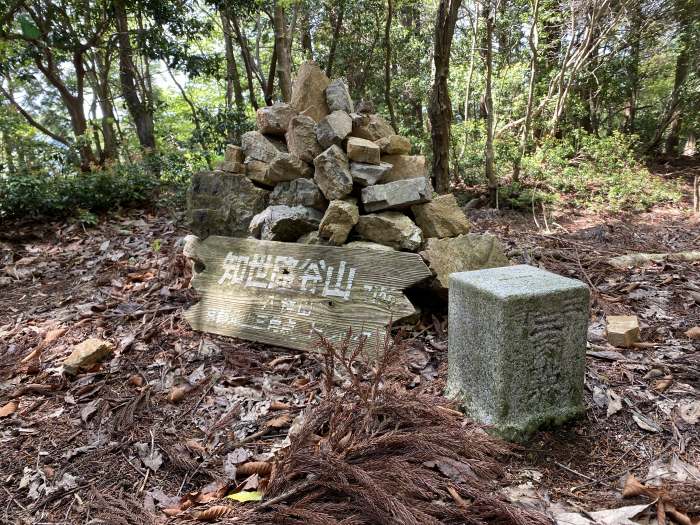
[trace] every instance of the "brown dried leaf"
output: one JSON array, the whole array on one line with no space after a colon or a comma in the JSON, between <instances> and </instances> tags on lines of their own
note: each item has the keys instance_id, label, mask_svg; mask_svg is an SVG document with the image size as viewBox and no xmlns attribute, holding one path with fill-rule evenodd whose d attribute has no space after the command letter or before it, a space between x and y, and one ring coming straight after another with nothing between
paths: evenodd
<instances>
[{"instance_id":1,"label":"brown dried leaf","mask_svg":"<svg viewBox=\"0 0 700 525\"><path fill-rule=\"evenodd\" d=\"M237 466L237 475L248 476L253 474L257 474L261 476L266 476L270 474L272 469L271 463L254 461Z\"/></svg>"},{"instance_id":2,"label":"brown dried leaf","mask_svg":"<svg viewBox=\"0 0 700 525\"><path fill-rule=\"evenodd\" d=\"M685 334L688 338L696 340L700 340L700 326L695 326L686 331Z\"/></svg>"},{"instance_id":3,"label":"brown dried leaf","mask_svg":"<svg viewBox=\"0 0 700 525\"><path fill-rule=\"evenodd\" d=\"M290 408L290 406L288 403L284 403L280 401L272 401L270 405L270 410L286 410Z\"/></svg>"},{"instance_id":4,"label":"brown dried leaf","mask_svg":"<svg viewBox=\"0 0 700 525\"><path fill-rule=\"evenodd\" d=\"M265 426L269 428L281 428L286 426L291 422L291 417L287 414L283 414L268 421Z\"/></svg>"},{"instance_id":5,"label":"brown dried leaf","mask_svg":"<svg viewBox=\"0 0 700 525\"><path fill-rule=\"evenodd\" d=\"M183 511L179 508L166 508L161 511L165 514L170 517L175 516L181 513Z\"/></svg>"},{"instance_id":6,"label":"brown dried leaf","mask_svg":"<svg viewBox=\"0 0 700 525\"><path fill-rule=\"evenodd\" d=\"M14 399L6 404L0 408L0 418L8 417L16 412L19 406L18 400Z\"/></svg>"},{"instance_id":7,"label":"brown dried leaf","mask_svg":"<svg viewBox=\"0 0 700 525\"><path fill-rule=\"evenodd\" d=\"M210 522L215 521L224 517L233 517L236 513L236 509L232 507L220 505L218 506L214 506L206 510L197 513L195 517L199 521L206 521Z\"/></svg>"},{"instance_id":8,"label":"brown dried leaf","mask_svg":"<svg viewBox=\"0 0 700 525\"><path fill-rule=\"evenodd\" d=\"M129 382L130 384L138 387L143 386L144 382L144 381L143 377L139 374L135 374L131 376L130 375Z\"/></svg>"},{"instance_id":9,"label":"brown dried leaf","mask_svg":"<svg viewBox=\"0 0 700 525\"><path fill-rule=\"evenodd\" d=\"M184 385L178 386L172 388L168 396L168 401L172 403L177 403L181 401L192 389L191 385Z\"/></svg>"},{"instance_id":10,"label":"brown dried leaf","mask_svg":"<svg viewBox=\"0 0 700 525\"><path fill-rule=\"evenodd\" d=\"M671 375L666 375L662 379L655 381L654 386L654 390L660 393L664 392L672 385L673 379Z\"/></svg>"}]
</instances>

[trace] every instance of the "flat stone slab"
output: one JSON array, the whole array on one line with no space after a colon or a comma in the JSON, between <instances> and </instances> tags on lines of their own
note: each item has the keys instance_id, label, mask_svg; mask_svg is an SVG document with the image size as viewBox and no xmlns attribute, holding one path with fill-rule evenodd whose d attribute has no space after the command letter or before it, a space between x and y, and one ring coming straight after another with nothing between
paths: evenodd
<instances>
[{"instance_id":1,"label":"flat stone slab","mask_svg":"<svg viewBox=\"0 0 700 525\"><path fill-rule=\"evenodd\" d=\"M450 276L449 305L449 338L447 394L458 401L471 417L494 428L495 433L509 440L522 441L543 426L560 424L584 411L582 397L584 384L586 337L589 315L589 290L584 283L526 265L518 265L476 271L455 273Z\"/></svg>"},{"instance_id":2,"label":"flat stone slab","mask_svg":"<svg viewBox=\"0 0 700 525\"><path fill-rule=\"evenodd\" d=\"M425 203L431 201L433 189L428 179L422 177L413 179L395 181L387 184L377 184L363 188L361 192L361 200L365 210L367 213L391 209L403 209L415 204Z\"/></svg>"}]
</instances>

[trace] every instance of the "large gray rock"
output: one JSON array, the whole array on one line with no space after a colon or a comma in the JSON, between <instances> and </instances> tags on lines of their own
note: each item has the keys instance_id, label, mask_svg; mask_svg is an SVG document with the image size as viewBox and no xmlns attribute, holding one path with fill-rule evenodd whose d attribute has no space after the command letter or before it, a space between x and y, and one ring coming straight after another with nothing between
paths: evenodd
<instances>
[{"instance_id":1,"label":"large gray rock","mask_svg":"<svg viewBox=\"0 0 700 525\"><path fill-rule=\"evenodd\" d=\"M334 145L324 151L314 159L315 170L314 179L326 198L330 200L342 199L352 191L353 181L350 174L348 160L342 149Z\"/></svg>"},{"instance_id":2,"label":"large gray rock","mask_svg":"<svg viewBox=\"0 0 700 525\"><path fill-rule=\"evenodd\" d=\"M433 238L427 239L425 247L421 254L436 277L436 288L448 289L449 284L449 275L453 273L505 266L510 263L504 253L503 247L496 237L486 234L465 234L452 238L439 239Z\"/></svg>"},{"instance_id":3,"label":"large gray rock","mask_svg":"<svg viewBox=\"0 0 700 525\"><path fill-rule=\"evenodd\" d=\"M313 208L301 206L293 206L276 205L269 207L254 217L250 224L249 231L254 237L264 240L268 240L288 242L294 242L301 236L318 228L323 213Z\"/></svg>"},{"instance_id":4,"label":"large gray rock","mask_svg":"<svg viewBox=\"0 0 700 525\"><path fill-rule=\"evenodd\" d=\"M319 226L319 236L323 239L327 239L331 245L341 245L345 243L350 232L357 223L359 219L359 209L354 199L336 200L331 201Z\"/></svg>"},{"instance_id":5,"label":"large gray rock","mask_svg":"<svg viewBox=\"0 0 700 525\"><path fill-rule=\"evenodd\" d=\"M373 164L369 164L354 162L350 162L350 170L353 181L359 185L364 187L373 185L381 182L384 176L391 170L392 166L387 163Z\"/></svg>"},{"instance_id":6,"label":"large gray rock","mask_svg":"<svg viewBox=\"0 0 700 525\"><path fill-rule=\"evenodd\" d=\"M321 210L325 210L328 203L318 187L311 179L300 178L287 182L279 183L274 189L270 195L270 205L305 206Z\"/></svg>"},{"instance_id":7,"label":"large gray rock","mask_svg":"<svg viewBox=\"0 0 700 525\"><path fill-rule=\"evenodd\" d=\"M315 121L310 117L303 115L298 115L291 120L288 130L286 134L286 139L289 153L299 158L304 162L311 163L317 155L321 153L322 149L316 138Z\"/></svg>"},{"instance_id":8,"label":"large gray rock","mask_svg":"<svg viewBox=\"0 0 700 525\"><path fill-rule=\"evenodd\" d=\"M544 425L559 424L584 412L582 395L584 386L586 339L589 314L589 290L583 283L529 266L516 266L453 274L450 279L449 312L448 395L458 401L472 418L489 425L502 437L513 440L524 440Z\"/></svg>"},{"instance_id":9,"label":"large gray rock","mask_svg":"<svg viewBox=\"0 0 700 525\"><path fill-rule=\"evenodd\" d=\"M251 131L243 134L242 139L242 150L247 158L269 163L276 157L279 152L287 152L286 148L282 142L265 136L261 133L257 131Z\"/></svg>"},{"instance_id":10,"label":"large gray rock","mask_svg":"<svg viewBox=\"0 0 700 525\"><path fill-rule=\"evenodd\" d=\"M360 119L355 119L352 131L352 136L363 138L372 141L376 141L384 137L396 134L391 125L387 122L379 115L375 114L367 115L366 124L362 125Z\"/></svg>"},{"instance_id":11,"label":"large gray rock","mask_svg":"<svg viewBox=\"0 0 700 525\"><path fill-rule=\"evenodd\" d=\"M326 100L326 95L325 91L330 82L324 72L313 62L306 62L301 66L293 83L290 105L298 112L311 117L316 123L322 119L330 112Z\"/></svg>"},{"instance_id":12,"label":"large gray rock","mask_svg":"<svg viewBox=\"0 0 700 525\"><path fill-rule=\"evenodd\" d=\"M395 251L392 247L373 242L367 241L353 241L343 245L347 248L351 248L367 250L368 249L372 250L385 251Z\"/></svg>"},{"instance_id":13,"label":"large gray rock","mask_svg":"<svg viewBox=\"0 0 700 525\"><path fill-rule=\"evenodd\" d=\"M228 172L230 173L243 174L245 173L245 166L243 163L230 161L222 161L217 167L218 170Z\"/></svg>"},{"instance_id":14,"label":"large gray rock","mask_svg":"<svg viewBox=\"0 0 700 525\"><path fill-rule=\"evenodd\" d=\"M379 165L381 152L379 146L373 142L357 137L350 137L347 142L347 152L348 158L352 161L371 164Z\"/></svg>"},{"instance_id":15,"label":"large gray rock","mask_svg":"<svg viewBox=\"0 0 700 525\"><path fill-rule=\"evenodd\" d=\"M188 215L191 228L194 234L201 238L205 238L210 235L218 235L234 237L246 237L248 233L248 227L253 217L265 209L268 204L269 192L256 186L243 175L215 171L213 172L200 172L193 175L191 185L187 193Z\"/></svg>"},{"instance_id":16,"label":"large gray rock","mask_svg":"<svg viewBox=\"0 0 700 525\"><path fill-rule=\"evenodd\" d=\"M431 200L433 190L428 179L424 178L414 178L416 179L401 180L385 184L378 184L361 189L361 201L366 212L372 212L390 209L401 209L410 207L412 205L427 202Z\"/></svg>"},{"instance_id":17,"label":"large gray rock","mask_svg":"<svg viewBox=\"0 0 700 525\"><path fill-rule=\"evenodd\" d=\"M311 166L307 164L297 157L287 153L279 153L269 165L267 178L274 183L293 180L302 177L307 178L312 176L313 172Z\"/></svg>"},{"instance_id":18,"label":"large gray rock","mask_svg":"<svg viewBox=\"0 0 700 525\"><path fill-rule=\"evenodd\" d=\"M279 135L285 135L291 119L298 113L291 106L285 103L279 102L271 106L267 106L259 108L256 113L257 130L264 134Z\"/></svg>"},{"instance_id":19,"label":"large gray rock","mask_svg":"<svg viewBox=\"0 0 700 525\"><path fill-rule=\"evenodd\" d=\"M338 110L344 111L351 114L354 110L354 105L350 96L347 86L344 81L340 79L336 79L331 82L326 89L326 99L328 107L331 112Z\"/></svg>"},{"instance_id":20,"label":"large gray rock","mask_svg":"<svg viewBox=\"0 0 700 525\"><path fill-rule=\"evenodd\" d=\"M439 238L454 237L463 234L468 233L470 228L470 223L462 210L459 206L453 194L445 194L435 198L430 202L412 206L411 209L415 217L415 221L422 231L426 238Z\"/></svg>"},{"instance_id":21,"label":"large gray rock","mask_svg":"<svg viewBox=\"0 0 700 525\"><path fill-rule=\"evenodd\" d=\"M316 126L316 138L321 147L325 149L332 145L336 145L340 146L345 138L352 130L352 119L345 111L334 111L322 119Z\"/></svg>"},{"instance_id":22,"label":"large gray rock","mask_svg":"<svg viewBox=\"0 0 700 525\"><path fill-rule=\"evenodd\" d=\"M408 138L398 135L390 135L390 136L382 138L376 141L376 143L381 149L381 154L394 155L409 154L411 149L411 144Z\"/></svg>"},{"instance_id":23,"label":"large gray rock","mask_svg":"<svg viewBox=\"0 0 700 525\"><path fill-rule=\"evenodd\" d=\"M421 231L413 222L409 217L399 212L382 212L384 213L373 214L360 216L356 229L357 233L366 240L385 245L398 250L403 250L414 251L419 248L423 240Z\"/></svg>"},{"instance_id":24,"label":"large gray rock","mask_svg":"<svg viewBox=\"0 0 700 525\"><path fill-rule=\"evenodd\" d=\"M420 177L428 178L428 173L425 156L419 155L382 155L381 160L392 165L391 171L385 176L384 181L389 182Z\"/></svg>"}]
</instances>

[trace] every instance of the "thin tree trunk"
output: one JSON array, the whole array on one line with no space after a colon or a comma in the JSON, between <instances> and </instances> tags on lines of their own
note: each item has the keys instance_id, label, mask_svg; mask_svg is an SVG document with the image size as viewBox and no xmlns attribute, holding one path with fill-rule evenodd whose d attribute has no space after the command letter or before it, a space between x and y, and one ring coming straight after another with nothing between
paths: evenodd
<instances>
[{"instance_id":1,"label":"thin tree trunk","mask_svg":"<svg viewBox=\"0 0 700 525\"><path fill-rule=\"evenodd\" d=\"M235 101L236 108L241 112L245 110L241 84L235 57L231 23L223 8L220 12L220 17L222 25L225 46L226 68L226 105L227 111L231 112ZM230 135L228 140L233 140L236 138Z\"/></svg>"},{"instance_id":2,"label":"thin tree trunk","mask_svg":"<svg viewBox=\"0 0 700 525\"><path fill-rule=\"evenodd\" d=\"M333 32L326 69L326 74L330 79L332 76L332 72L334 63L337 44L342 28L345 9L345 0L340 0L338 4L338 13L333 26Z\"/></svg>"},{"instance_id":3,"label":"thin tree trunk","mask_svg":"<svg viewBox=\"0 0 700 525\"><path fill-rule=\"evenodd\" d=\"M109 91L109 78L110 60L106 51L104 59L99 48L95 53L95 67L93 83L96 92L102 115L101 122L101 127L104 145L104 156L105 160L115 160L118 156L118 145L116 137L115 126L116 119Z\"/></svg>"},{"instance_id":4,"label":"thin tree trunk","mask_svg":"<svg viewBox=\"0 0 700 525\"><path fill-rule=\"evenodd\" d=\"M528 41L530 52L530 73L527 104L524 124L521 134L519 152L517 159L514 165L513 176L513 181L518 181L520 173L522 158L526 156L531 124L534 99L534 90L537 78L538 50L538 29L537 29L539 10L539 0L534 0L532 20L532 25Z\"/></svg>"},{"instance_id":5,"label":"thin tree trunk","mask_svg":"<svg viewBox=\"0 0 700 525\"><path fill-rule=\"evenodd\" d=\"M125 0L113 0L119 52L120 74L120 80L121 88L127 107L135 126L140 145L145 152L154 152L156 147L154 123L152 107L148 104L147 95L144 88L140 94L137 84L138 73L135 66L133 49L131 44Z\"/></svg>"},{"instance_id":6,"label":"thin tree trunk","mask_svg":"<svg viewBox=\"0 0 700 525\"><path fill-rule=\"evenodd\" d=\"M277 73L281 95L284 102L289 102L291 99L292 83L291 76L291 37L286 18L284 8L280 0L276 0L274 7L274 22L275 48L277 52Z\"/></svg>"},{"instance_id":7,"label":"thin tree trunk","mask_svg":"<svg viewBox=\"0 0 700 525\"><path fill-rule=\"evenodd\" d=\"M491 5L491 0L487 0L483 7L486 26L483 45L485 66L486 71L485 78L484 108L486 124L485 165L485 175L488 183L489 195L492 206L497 206L497 199L498 183L495 168L495 159L493 143L494 137L494 112L492 94L493 47L493 36L495 11Z\"/></svg>"},{"instance_id":8,"label":"thin tree trunk","mask_svg":"<svg viewBox=\"0 0 700 525\"><path fill-rule=\"evenodd\" d=\"M230 19L236 38L240 47L246 73L246 77L248 85L248 89L250 101L256 111L259 107L255 93L255 87L253 77L255 68L249 46L248 45L247 40L241 30L239 22L236 16L232 15Z\"/></svg>"},{"instance_id":9,"label":"thin tree trunk","mask_svg":"<svg viewBox=\"0 0 700 525\"><path fill-rule=\"evenodd\" d=\"M463 109L465 125L464 128L464 141L458 158L463 158L466 151L466 147L468 140L468 128L466 124L470 117L469 111L471 94L471 88L473 76L478 35L479 9L479 5L478 0L474 1L475 11L475 21L471 24L472 28L472 38L470 54L470 59L465 89L464 102Z\"/></svg>"},{"instance_id":10,"label":"thin tree trunk","mask_svg":"<svg viewBox=\"0 0 700 525\"><path fill-rule=\"evenodd\" d=\"M390 121L393 128L397 130L396 120L393 107L391 92L391 28L393 16L393 0L387 0L387 10L384 37L385 52L384 71L384 89L385 101L390 117Z\"/></svg>"},{"instance_id":11,"label":"thin tree trunk","mask_svg":"<svg viewBox=\"0 0 700 525\"><path fill-rule=\"evenodd\" d=\"M430 100L429 113L431 128L431 138L433 149L433 173L437 193L448 193L450 188L450 132L452 121L452 111L448 88L449 67L451 46L461 0L440 0L437 13L434 35L434 59L435 73Z\"/></svg>"},{"instance_id":12,"label":"thin tree trunk","mask_svg":"<svg viewBox=\"0 0 700 525\"><path fill-rule=\"evenodd\" d=\"M312 38L310 29L309 8L305 3L301 6L302 12L300 34L302 51L304 59L310 60L314 59Z\"/></svg>"},{"instance_id":13,"label":"thin tree trunk","mask_svg":"<svg viewBox=\"0 0 700 525\"><path fill-rule=\"evenodd\" d=\"M201 122L198 115L197 109L193 102L187 94L182 85L177 80L171 69L166 62L163 62L171 79L178 89L183 99L188 105L190 109L194 125L195 125L196 137L200 145L208 167L210 170L213 168L210 154L209 153L208 145L204 139L202 131Z\"/></svg>"}]
</instances>

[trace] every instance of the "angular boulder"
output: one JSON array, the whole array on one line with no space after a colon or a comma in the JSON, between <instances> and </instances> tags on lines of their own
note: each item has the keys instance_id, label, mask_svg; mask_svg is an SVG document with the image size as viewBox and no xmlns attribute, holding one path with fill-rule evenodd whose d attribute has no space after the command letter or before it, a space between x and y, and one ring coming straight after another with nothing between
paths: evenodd
<instances>
[{"instance_id":1,"label":"angular boulder","mask_svg":"<svg viewBox=\"0 0 700 525\"><path fill-rule=\"evenodd\" d=\"M268 206L269 191L257 187L245 176L215 171L213 172L200 172L193 175L191 185L187 194L188 216L190 226L194 234L203 239L210 235L218 235L234 237L246 237L248 233L248 227L253 217Z\"/></svg>"},{"instance_id":2,"label":"angular boulder","mask_svg":"<svg viewBox=\"0 0 700 525\"><path fill-rule=\"evenodd\" d=\"M287 144L289 153L299 158L304 162L311 163L317 155L321 153L322 149L317 140L315 128L316 124L312 118L304 115L298 115L291 120L286 135Z\"/></svg>"},{"instance_id":3,"label":"angular boulder","mask_svg":"<svg viewBox=\"0 0 700 525\"><path fill-rule=\"evenodd\" d=\"M250 224L249 231L255 237L260 239L287 242L295 242L300 236L317 229L323 215L319 210L302 206L292 206L276 205L269 207L254 217Z\"/></svg>"},{"instance_id":4,"label":"angular boulder","mask_svg":"<svg viewBox=\"0 0 700 525\"><path fill-rule=\"evenodd\" d=\"M422 177L413 179L401 180L389 183L372 185L362 189L361 196L361 201L366 212L373 212L390 209L401 209L410 207L411 205L423 203L430 201L432 197L433 189L428 179Z\"/></svg>"},{"instance_id":5,"label":"angular boulder","mask_svg":"<svg viewBox=\"0 0 700 525\"><path fill-rule=\"evenodd\" d=\"M421 155L382 155L381 160L392 165L392 170L384 177L384 182L392 182L397 180L410 179L421 177L427 178L428 174L425 157Z\"/></svg>"},{"instance_id":6,"label":"angular boulder","mask_svg":"<svg viewBox=\"0 0 700 525\"><path fill-rule=\"evenodd\" d=\"M224 161L229 162L244 163L244 154L242 149L239 145L228 144L226 147Z\"/></svg>"},{"instance_id":7,"label":"angular boulder","mask_svg":"<svg viewBox=\"0 0 700 525\"><path fill-rule=\"evenodd\" d=\"M242 150L247 158L269 163L274 159L279 152L288 152L283 143L265 136L261 133L257 131L251 131L243 134L242 139Z\"/></svg>"},{"instance_id":8,"label":"angular boulder","mask_svg":"<svg viewBox=\"0 0 700 525\"><path fill-rule=\"evenodd\" d=\"M250 180L262 185L270 188L274 186L275 182L268 178L269 168L269 163L250 158L245 161L245 171L246 175Z\"/></svg>"},{"instance_id":9,"label":"angular boulder","mask_svg":"<svg viewBox=\"0 0 700 525\"><path fill-rule=\"evenodd\" d=\"M357 119L357 125L353 126L351 135L357 137L366 139L372 141L376 141L382 138L395 134L395 132L391 125L379 115L370 113L364 123L360 123L360 119Z\"/></svg>"},{"instance_id":10,"label":"angular boulder","mask_svg":"<svg viewBox=\"0 0 700 525\"><path fill-rule=\"evenodd\" d=\"M422 243L423 239L421 231L410 218L399 212L390 211L381 213L360 216L356 229L357 233L364 239L400 250L416 251Z\"/></svg>"},{"instance_id":11,"label":"angular boulder","mask_svg":"<svg viewBox=\"0 0 700 525\"><path fill-rule=\"evenodd\" d=\"M285 135L291 119L298 113L288 104L280 102L271 106L267 106L259 108L256 113L256 120L258 129L262 134L279 135Z\"/></svg>"},{"instance_id":12,"label":"angular boulder","mask_svg":"<svg viewBox=\"0 0 700 525\"><path fill-rule=\"evenodd\" d=\"M370 101L366 100L360 100L356 106L355 111L362 114L372 114L376 113L376 109L374 104Z\"/></svg>"},{"instance_id":13,"label":"angular boulder","mask_svg":"<svg viewBox=\"0 0 700 525\"><path fill-rule=\"evenodd\" d=\"M348 88L344 81L340 79L336 79L331 82L326 89L326 101L330 112L338 110L350 113L354 112L354 105L349 93Z\"/></svg>"},{"instance_id":14,"label":"angular boulder","mask_svg":"<svg viewBox=\"0 0 700 525\"><path fill-rule=\"evenodd\" d=\"M307 62L302 64L293 83L290 105L298 112L310 117L316 122L320 121L330 112L326 101L326 95L325 91L330 82L328 78L315 62Z\"/></svg>"},{"instance_id":15,"label":"angular boulder","mask_svg":"<svg viewBox=\"0 0 700 525\"><path fill-rule=\"evenodd\" d=\"M346 156L340 147L334 145L324 151L314 159L315 172L314 175L314 180L328 200L342 199L352 191L353 183L349 168L349 164Z\"/></svg>"},{"instance_id":16,"label":"angular boulder","mask_svg":"<svg viewBox=\"0 0 700 525\"><path fill-rule=\"evenodd\" d=\"M469 232L470 224L467 218L462 210L459 206L453 194L445 194L435 198L430 202L412 206L411 209L415 217L415 222L421 229L426 238L440 238L455 237Z\"/></svg>"},{"instance_id":17,"label":"angular boulder","mask_svg":"<svg viewBox=\"0 0 700 525\"><path fill-rule=\"evenodd\" d=\"M347 144L347 152L348 158L352 161L376 165L380 164L380 159L381 151L378 145L373 142L357 137L349 137Z\"/></svg>"},{"instance_id":18,"label":"angular boulder","mask_svg":"<svg viewBox=\"0 0 700 525\"><path fill-rule=\"evenodd\" d=\"M274 183L293 180L299 178L307 178L313 176L313 171L310 165L307 164L297 157L288 153L279 153L269 165L268 169L267 178Z\"/></svg>"},{"instance_id":19,"label":"angular boulder","mask_svg":"<svg viewBox=\"0 0 700 525\"><path fill-rule=\"evenodd\" d=\"M277 185L271 193L269 199L270 205L303 206L318 209L324 211L327 205L327 201L316 184L312 180L304 178L300 178L287 182L282 182Z\"/></svg>"},{"instance_id":20,"label":"angular boulder","mask_svg":"<svg viewBox=\"0 0 700 525\"><path fill-rule=\"evenodd\" d=\"M465 234L457 237L441 239L431 238L427 239L425 247L420 253L436 276L437 283L444 289L449 288L449 277L450 273L469 271L504 266L508 266L509 262L498 239L492 235Z\"/></svg>"},{"instance_id":21,"label":"angular boulder","mask_svg":"<svg viewBox=\"0 0 700 525\"><path fill-rule=\"evenodd\" d=\"M411 144L408 138L398 135L390 135L376 141L376 143L380 148L382 154L389 155L396 155L409 154L411 149Z\"/></svg>"},{"instance_id":22,"label":"angular boulder","mask_svg":"<svg viewBox=\"0 0 700 525\"><path fill-rule=\"evenodd\" d=\"M88 369L103 360L114 351L114 346L111 342L95 338L90 338L75 346L72 352L63 362L63 368L65 373L71 375L75 375L82 369Z\"/></svg>"},{"instance_id":23,"label":"angular boulder","mask_svg":"<svg viewBox=\"0 0 700 525\"><path fill-rule=\"evenodd\" d=\"M346 112L342 111L334 111L322 119L316 126L316 137L318 142L324 150L332 145L340 145L345 138L352 130L352 120Z\"/></svg>"},{"instance_id":24,"label":"angular boulder","mask_svg":"<svg viewBox=\"0 0 700 525\"><path fill-rule=\"evenodd\" d=\"M343 245L347 248L365 249L369 249L383 251L391 251L395 250L392 247L368 241L353 241Z\"/></svg>"},{"instance_id":25,"label":"angular boulder","mask_svg":"<svg viewBox=\"0 0 700 525\"><path fill-rule=\"evenodd\" d=\"M381 162L377 165L373 164L367 164L355 162L350 162L350 170L351 176L354 182L363 187L370 186L381 182L384 176L390 171L392 167L390 164Z\"/></svg>"},{"instance_id":26,"label":"angular boulder","mask_svg":"<svg viewBox=\"0 0 700 525\"><path fill-rule=\"evenodd\" d=\"M322 239L326 239L332 245L341 245L345 243L350 232L357 223L359 219L359 209L354 199L346 200L334 200L329 203L319 227L319 235Z\"/></svg>"},{"instance_id":27,"label":"angular boulder","mask_svg":"<svg viewBox=\"0 0 700 525\"><path fill-rule=\"evenodd\" d=\"M217 170L223 171L231 173L244 174L245 172L245 166L242 162L228 161L224 161L218 164Z\"/></svg>"}]
</instances>

